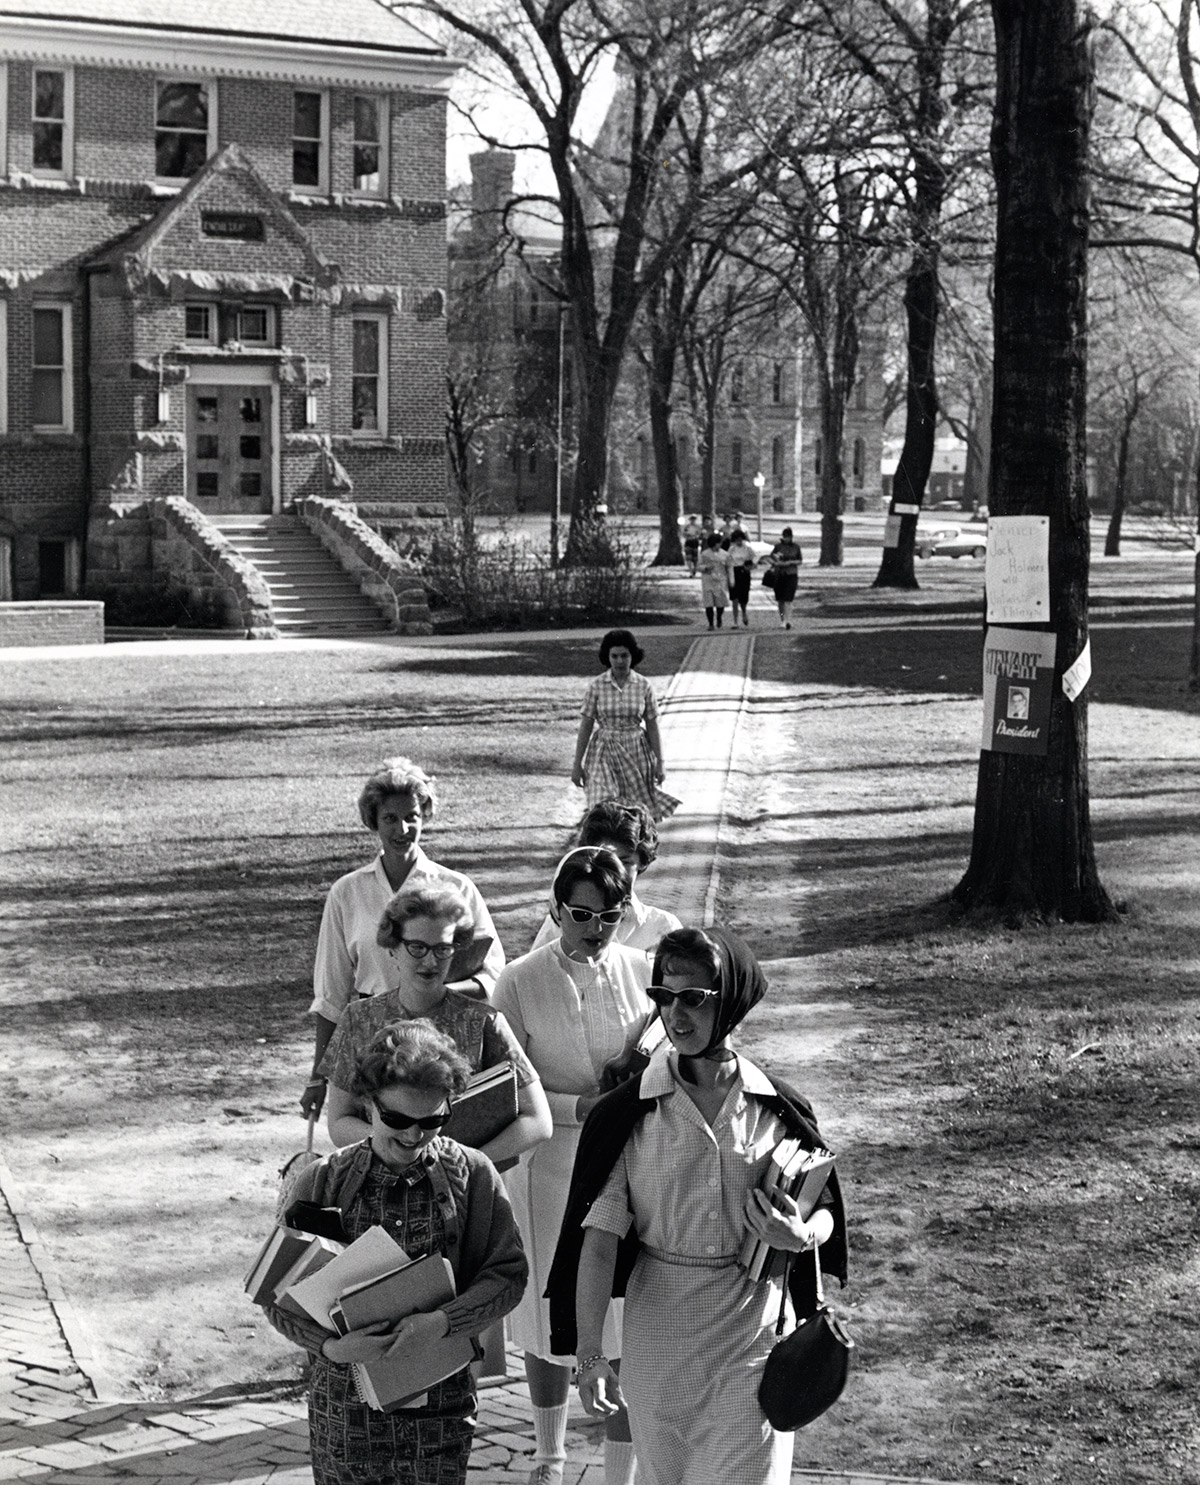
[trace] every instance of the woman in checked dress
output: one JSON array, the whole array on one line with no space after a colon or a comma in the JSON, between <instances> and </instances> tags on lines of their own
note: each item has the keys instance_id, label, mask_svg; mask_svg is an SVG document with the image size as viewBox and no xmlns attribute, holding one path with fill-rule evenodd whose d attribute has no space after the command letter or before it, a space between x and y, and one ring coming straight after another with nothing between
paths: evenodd
<instances>
[{"instance_id":1,"label":"woman in checked dress","mask_svg":"<svg viewBox=\"0 0 1200 1485\"><path fill-rule=\"evenodd\" d=\"M627 1400L640 1485L788 1485L794 1436L773 1431L758 1405L757 1393L779 1310L782 1280L771 1274L752 1282L736 1261L747 1228L777 1249L797 1252L820 1245L822 1267L845 1280L845 1222L835 1178L807 1222L789 1197L775 1210L757 1187L780 1139L796 1135L809 1148L823 1144L807 1101L732 1051L729 1034L767 989L760 968L744 943L725 929L673 931L659 945L649 997L659 1005L668 1036L642 1075L599 1101L583 1130L560 1242L549 1283L554 1345L577 1345L579 1393L588 1412L603 1417ZM619 1380L605 1353L600 1323L611 1294L625 1293L622 1366ZM805 1315L816 1307L814 1275L807 1264L789 1280L790 1309Z\"/></svg>"},{"instance_id":2,"label":"woman in checked dress","mask_svg":"<svg viewBox=\"0 0 1200 1485\"><path fill-rule=\"evenodd\" d=\"M652 687L635 669L645 655L629 630L609 630L600 643L599 658L606 671L591 680L586 689L572 772L572 782L586 790L588 809L607 799L643 804L657 821L671 815L681 802L658 787L665 777L656 698Z\"/></svg>"}]
</instances>

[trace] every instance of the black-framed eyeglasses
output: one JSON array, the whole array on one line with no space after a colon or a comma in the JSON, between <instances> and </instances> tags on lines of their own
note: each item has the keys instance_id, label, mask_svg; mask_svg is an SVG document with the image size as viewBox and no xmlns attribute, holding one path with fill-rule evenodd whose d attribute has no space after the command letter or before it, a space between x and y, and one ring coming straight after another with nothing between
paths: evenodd
<instances>
[{"instance_id":1,"label":"black-framed eyeglasses","mask_svg":"<svg viewBox=\"0 0 1200 1485\"><path fill-rule=\"evenodd\" d=\"M699 1009L708 998L717 996L719 992L715 989L699 987L686 987L676 992L662 985L650 985L646 992L653 1003L661 1008L668 1008L676 999L689 1009Z\"/></svg>"},{"instance_id":2,"label":"black-framed eyeglasses","mask_svg":"<svg viewBox=\"0 0 1200 1485\"><path fill-rule=\"evenodd\" d=\"M626 903L618 907L597 912L586 908L565 904L561 905L564 912L568 913L574 922L581 925L594 919L607 926L613 925L620 922L626 911Z\"/></svg>"},{"instance_id":3,"label":"black-framed eyeglasses","mask_svg":"<svg viewBox=\"0 0 1200 1485\"><path fill-rule=\"evenodd\" d=\"M452 1111L448 1109L438 1114L421 1117L414 1117L384 1109L375 1097L372 1101L382 1123L390 1129L401 1131L415 1126L425 1131L435 1131L443 1127L450 1120Z\"/></svg>"},{"instance_id":4,"label":"black-framed eyeglasses","mask_svg":"<svg viewBox=\"0 0 1200 1485\"><path fill-rule=\"evenodd\" d=\"M401 938L397 941L411 957L417 960L421 960L430 955L439 963L446 963L453 957L456 945L443 943L433 944L419 940Z\"/></svg>"}]
</instances>

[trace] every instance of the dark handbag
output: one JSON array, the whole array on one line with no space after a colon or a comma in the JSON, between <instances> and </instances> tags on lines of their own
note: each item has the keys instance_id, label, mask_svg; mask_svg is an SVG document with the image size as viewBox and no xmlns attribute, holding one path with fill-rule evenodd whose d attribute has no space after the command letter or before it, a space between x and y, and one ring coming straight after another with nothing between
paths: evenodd
<instances>
[{"instance_id":1,"label":"dark handbag","mask_svg":"<svg viewBox=\"0 0 1200 1485\"><path fill-rule=\"evenodd\" d=\"M767 1359L758 1392L758 1401L770 1425L781 1432L792 1432L812 1422L836 1402L845 1388L855 1343L841 1323L825 1306L818 1251L813 1249L816 1272L817 1310L799 1322L791 1334L776 1342ZM775 1334L781 1337L792 1259L790 1255L783 1278L783 1293Z\"/></svg>"},{"instance_id":2,"label":"dark handbag","mask_svg":"<svg viewBox=\"0 0 1200 1485\"><path fill-rule=\"evenodd\" d=\"M762 586L773 590L776 586L776 570L772 567L768 567L763 573L761 579Z\"/></svg>"}]
</instances>

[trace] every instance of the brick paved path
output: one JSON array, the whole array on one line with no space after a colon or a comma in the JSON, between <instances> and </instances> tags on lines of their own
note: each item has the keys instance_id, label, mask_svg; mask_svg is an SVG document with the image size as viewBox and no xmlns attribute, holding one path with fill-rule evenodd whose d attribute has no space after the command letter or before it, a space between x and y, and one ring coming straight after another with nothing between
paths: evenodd
<instances>
[{"instance_id":1,"label":"brick paved path","mask_svg":"<svg viewBox=\"0 0 1200 1485\"><path fill-rule=\"evenodd\" d=\"M11 1175L0 1161L0 1478L40 1485L108 1485L117 1480L162 1485L311 1485L303 1402L294 1387L226 1388L202 1397L163 1405L109 1401L99 1362L90 1355ZM750 675L753 636L733 631L696 640L666 693L662 726L669 789L684 802L662 831L661 864L655 869L652 900L690 923L711 922L724 791ZM511 1352L506 1381L489 1383L480 1390L480 1418L469 1476L470 1485L524 1485L530 1468L532 1423L520 1356ZM573 1392L565 1485L603 1485L602 1425L585 1417ZM822 1481L826 1485L880 1485L900 1477L796 1471L793 1481Z\"/></svg>"}]
</instances>

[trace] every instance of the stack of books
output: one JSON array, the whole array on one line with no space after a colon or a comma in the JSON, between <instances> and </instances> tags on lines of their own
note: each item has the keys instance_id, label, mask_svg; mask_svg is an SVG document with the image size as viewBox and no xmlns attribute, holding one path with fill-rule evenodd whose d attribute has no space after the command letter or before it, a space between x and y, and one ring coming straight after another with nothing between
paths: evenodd
<instances>
[{"instance_id":1,"label":"stack of books","mask_svg":"<svg viewBox=\"0 0 1200 1485\"><path fill-rule=\"evenodd\" d=\"M518 1091L516 1073L511 1063L503 1062L473 1075L463 1093L452 1102L450 1119L440 1132L464 1145L476 1148L486 1144L516 1119L518 1112Z\"/></svg>"},{"instance_id":2,"label":"stack of books","mask_svg":"<svg viewBox=\"0 0 1200 1485\"><path fill-rule=\"evenodd\" d=\"M306 1315L340 1335L380 1322L395 1324L409 1315L438 1310L455 1297L454 1273L447 1259L437 1254L413 1260L378 1224L320 1264L276 1288L277 1304ZM476 1359L479 1353L473 1337L452 1334L368 1363L355 1362L351 1367L361 1400L372 1408L385 1412L422 1405L429 1388L448 1378ZM332 1240L293 1232L289 1237L326 1244Z\"/></svg>"},{"instance_id":3,"label":"stack of books","mask_svg":"<svg viewBox=\"0 0 1200 1485\"><path fill-rule=\"evenodd\" d=\"M826 1149L806 1149L796 1138L782 1140L773 1153L759 1186L778 1210L783 1205L772 1198L781 1192L797 1201L802 1219L808 1221L820 1199L835 1161L834 1155ZM783 1269L786 1259L781 1251L773 1249L748 1230L739 1252L738 1262L753 1281Z\"/></svg>"},{"instance_id":4,"label":"stack of books","mask_svg":"<svg viewBox=\"0 0 1200 1485\"><path fill-rule=\"evenodd\" d=\"M245 1280L245 1289L252 1302L265 1306L275 1303L287 1288L319 1270L344 1249L344 1244L329 1238L279 1225L271 1234L261 1248Z\"/></svg>"}]
</instances>

